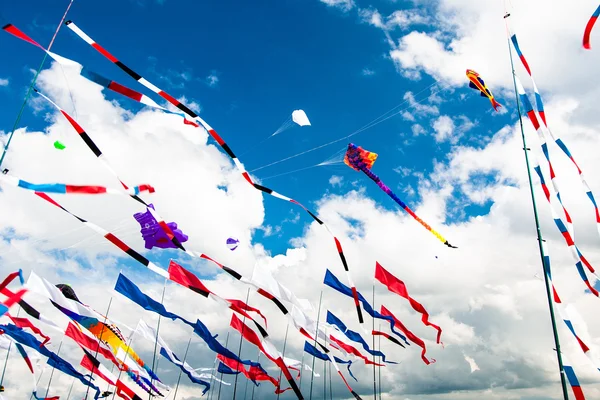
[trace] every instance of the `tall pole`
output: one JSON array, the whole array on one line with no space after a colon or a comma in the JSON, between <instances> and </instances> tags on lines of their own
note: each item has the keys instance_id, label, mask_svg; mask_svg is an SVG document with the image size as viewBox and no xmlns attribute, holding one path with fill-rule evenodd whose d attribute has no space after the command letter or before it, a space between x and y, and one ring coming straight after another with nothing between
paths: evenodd
<instances>
[{"instance_id":1,"label":"tall pole","mask_svg":"<svg viewBox=\"0 0 600 400\"><path fill-rule=\"evenodd\" d=\"M221 392L222 384L223 383L219 382L218 400L220 400L220 396ZM227 347L228 343L229 336L229 332L227 332L225 347ZM222 381L223 375L223 373L221 372L219 380Z\"/></svg>"},{"instance_id":2,"label":"tall pole","mask_svg":"<svg viewBox=\"0 0 600 400\"><path fill-rule=\"evenodd\" d=\"M251 399L254 400L254 396L256 385L255 383L253 386L252 392L252 396ZM257 362L260 362L260 356L261 354L259 349L258 353Z\"/></svg>"},{"instance_id":3,"label":"tall pole","mask_svg":"<svg viewBox=\"0 0 600 400\"><path fill-rule=\"evenodd\" d=\"M328 363L329 375L329 382L330 400L333 400L332 387L332 380L331 367L332 363L330 362Z\"/></svg>"},{"instance_id":4,"label":"tall pole","mask_svg":"<svg viewBox=\"0 0 600 400\"><path fill-rule=\"evenodd\" d=\"M157 349L159 334L160 329L161 317L162 316L158 315L157 329L156 332L155 343L153 355L152 365L152 369L153 373L155 371L156 361L156 357ZM167 279L165 279L161 299L161 305L163 304L166 287L167 281ZM152 396L152 394L150 390L149 392L149 400L151 400ZM154 384L154 379L151 379L151 383Z\"/></svg>"},{"instance_id":5,"label":"tall pole","mask_svg":"<svg viewBox=\"0 0 600 400\"><path fill-rule=\"evenodd\" d=\"M381 366L379 366L378 369L378 378L379 396L379 400L381 400L382 395L381 378ZM378 350L381 351L381 335L379 335L378 338ZM379 331L381 331L381 324L379 324ZM380 357L380 362L381 360L381 355Z\"/></svg>"},{"instance_id":6,"label":"tall pole","mask_svg":"<svg viewBox=\"0 0 600 400\"><path fill-rule=\"evenodd\" d=\"M376 370L375 357L374 353L372 357L373 359L373 396L375 400L377 395L376 380ZM373 281L372 290L372 302L373 308L374 310L376 306L375 301L375 286ZM372 348L374 351L375 347L375 337L372 333ZM374 331L375 325L375 319L373 316L372 321L372 331Z\"/></svg>"},{"instance_id":7,"label":"tall pole","mask_svg":"<svg viewBox=\"0 0 600 400\"><path fill-rule=\"evenodd\" d=\"M213 367L211 375L210 384L211 390L209 391L208 396L208 400L210 400L213 396L214 390L212 390L212 387L213 388L216 376L216 367L218 359L217 355L215 355L215 359L213 363Z\"/></svg>"},{"instance_id":8,"label":"tall pole","mask_svg":"<svg viewBox=\"0 0 600 400\"><path fill-rule=\"evenodd\" d=\"M300 383L299 381L300 392L302 389L302 378L304 374L304 356L305 352L303 350L301 359L300 376Z\"/></svg>"},{"instance_id":9,"label":"tall pole","mask_svg":"<svg viewBox=\"0 0 600 400\"><path fill-rule=\"evenodd\" d=\"M130 335L125 353L125 357L128 357L129 351L134 338L134 336L136 332L136 330L133 330ZM123 370L121 367L119 370L119 373L117 377L117 381L119 380L123 371ZM114 400L116 395L116 391L117 393L116 389L114 393L113 391L113 395L111 400Z\"/></svg>"},{"instance_id":10,"label":"tall pole","mask_svg":"<svg viewBox=\"0 0 600 400\"><path fill-rule=\"evenodd\" d=\"M178 388L179 386L183 370L184 369L180 369L180 370L176 386L174 394L173 400L176 400ZM186 349L182 363L182 366L185 365L186 360L189 349L191 343L191 339L192 339L190 336Z\"/></svg>"},{"instance_id":11,"label":"tall pole","mask_svg":"<svg viewBox=\"0 0 600 400\"><path fill-rule=\"evenodd\" d=\"M545 254L543 246L543 239L540 226L535 197L529 161L527 145L523 127L522 116L520 109L520 103L516 85L516 79L512 54L510 40L508 38L508 46L514 87L520 126L522 140L529 185L535 222L540 256L542 265L544 272L544 279L548 304L551 320L556 351L559 370L561 381L563 396L565 400L569 398L566 384L565 375L560 347L560 343L554 313L550 289L550 284L548 279L547 270L545 263ZM507 13L504 18L509 17Z\"/></svg>"},{"instance_id":12,"label":"tall pole","mask_svg":"<svg viewBox=\"0 0 600 400\"><path fill-rule=\"evenodd\" d=\"M34 86L41 71L48 56L48 53L45 53L41 63L33 78L19 111L16 119L8 139L1 156L0 157L0 165L1 165L5 157L15 132L23 114L26 105L28 100L32 93ZM61 20L58 25L56 30L48 46L47 50L50 51L59 31L61 28L74 1L75 0L70 0L70 1Z\"/></svg>"},{"instance_id":13,"label":"tall pole","mask_svg":"<svg viewBox=\"0 0 600 400\"><path fill-rule=\"evenodd\" d=\"M69 391L67 395L67 400L70 400L70 398L72 391L76 378L73 378L72 382L70 386Z\"/></svg>"},{"instance_id":14,"label":"tall pole","mask_svg":"<svg viewBox=\"0 0 600 400\"><path fill-rule=\"evenodd\" d=\"M54 371L55 371L55 368L53 366L51 373L47 387L47 389L44 397L48 397L48 395L52 380ZM62 345L62 341L61 339L57 353L56 352L57 356L61 353L60 352Z\"/></svg>"},{"instance_id":15,"label":"tall pole","mask_svg":"<svg viewBox=\"0 0 600 400\"><path fill-rule=\"evenodd\" d=\"M319 326L320 315L322 300L322 296L323 292L321 290L318 309L317 322L316 327L315 338L313 346L316 348ZM312 400L312 392L314 377L314 372L311 375L310 391L309 400ZM313 355L312 366L312 371L314 371L315 366L315 358Z\"/></svg>"},{"instance_id":16,"label":"tall pole","mask_svg":"<svg viewBox=\"0 0 600 400\"><path fill-rule=\"evenodd\" d=\"M243 320L242 332L240 334L240 338L238 352L237 356L239 360L241 354L242 347L243 341L243 334L245 326L245 322L246 318L244 315ZM236 396L237 389L237 385L239 373L235 375L234 386L233 400L235 400ZM246 304L248 304L249 294L250 290L248 287L246 299ZM237 368L239 368L239 366L240 362L238 360L237 362Z\"/></svg>"},{"instance_id":17,"label":"tall pole","mask_svg":"<svg viewBox=\"0 0 600 400\"><path fill-rule=\"evenodd\" d=\"M97 358L102 340L103 334L105 330L107 320L109 312L111 307L112 301L112 296L109 301L104 320L100 334L98 346L94 357ZM94 368L92 368L89 383L86 390L85 399L87 400L87 396L88 396L94 373Z\"/></svg>"},{"instance_id":18,"label":"tall pole","mask_svg":"<svg viewBox=\"0 0 600 400\"><path fill-rule=\"evenodd\" d=\"M326 398L327 378L327 361L329 360L323 360L323 399L325 400ZM325 346L327 346L327 336L326 334L325 342Z\"/></svg>"},{"instance_id":19,"label":"tall pole","mask_svg":"<svg viewBox=\"0 0 600 400\"><path fill-rule=\"evenodd\" d=\"M288 332L289 326L289 322L286 327L285 337L284 339L283 352L282 357L285 357L285 353L286 349ZM282 376L282 370L280 370L279 380L279 384L280 384ZM278 391L277 398L279 400L280 394Z\"/></svg>"},{"instance_id":20,"label":"tall pole","mask_svg":"<svg viewBox=\"0 0 600 400\"><path fill-rule=\"evenodd\" d=\"M9 356L11 351L12 345L12 341L10 341L9 344L9 348L8 348L6 357L5 362L0 380L0 387L2 387L3 382L5 375L6 370L9 359ZM18 318L21 310L21 308L20 305L17 311L17 316Z\"/></svg>"}]
</instances>

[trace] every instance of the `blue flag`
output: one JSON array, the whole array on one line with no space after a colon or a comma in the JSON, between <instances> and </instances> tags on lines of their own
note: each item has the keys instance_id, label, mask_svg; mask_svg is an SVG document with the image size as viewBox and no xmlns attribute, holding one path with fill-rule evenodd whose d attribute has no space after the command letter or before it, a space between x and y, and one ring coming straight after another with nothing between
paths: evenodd
<instances>
[{"instance_id":1,"label":"blue flag","mask_svg":"<svg viewBox=\"0 0 600 400\"><path fill-rule=\"evenodd\" d=\"M17 342L33 349L37 351L48 358L47 364L56 369L64 373L77 379L85 385L96 390L96 393L94 399L98 399L100 393L100 389L92 383L89 377L78 372L70 363L63 359L55 353L46 348L37 338L20 328L11 324L0 325L0 330L12 338Z\"/></svg>"},{"instance_id":2,"label":"blue flag","mask_svg":"<svg viewBox=\"0 0 600 400\"><path fill-rule=\"evenodd\" d=\"M351 340L355 342L360 343L366 351L372 355L381 357L383 361L393 364L398 364L391 361L386 361L386 355L380 351L376 350L371 350L367 343L361 335L357 332L348 329L344 323L337 317L328 310L326 320L327 323L335 326Z\"/></svg>"},{"instance_id":3,"label":"blue flag","mask_svg":"<svg viewBox=\"0 0 600 400\"><path fill-rule=\"evenodd\" d=\"M156 313L167 318L174 320L178 319L193 328L195 333L206 343L211 350L217 353L246 365L259 366L261 364L246 360L242 360L234 353L219 343L216 339L217 335L213 336L206 326L199 320L193 323L178 315L170 312L160 303L143 293L135 284L122 274L119 274L115 290L143 308Z\"/></svg>"},{"instance_id":4,"label":"blue flag","mask_svg":"<svg viewBox=\"0 0 600 400\"><path fill-rule=\"evenodd\" d=\"M161 347L160 354L172 363L178 366L188 377L193 383L205 386L203 390L202 395L204 395L210 388L210 383L205 381L201 379L195 371L188 365L183 363L179 359L174 353L166 351L164 347Z\"/></svg>"},{"instance_id":5,"label":"blue flag","mask_svg":"<svg viewBox=\"0 0 600 400\"><path fill-rule=\"evenodd\" d=\"M330 360L327 354L323 353L305 340L304 351L307 353L315 357L325 361L330 361ZM347 368L349 373L355 381L357 381L350 368L352 364L351 360L346 361L334 356L334 360L338 363L343 364L347 364Z\"/></svg>"},{"instance_id":6,"label":"blue flag","mask_svg":"<svg viewBox=\"0 0 600 400\"><path fill-rule=\"evenodd\" d=\"M374 318L385 320L390 323L390 327L393 333L401 338L408 345L410 345L405 336L394 329L395 323L392 317L385 316L374 310L372 307L360 292L357 292L359 300L362 304L364 310L370 315ZM327 269L324 280L324 284L345 295L353 298L352 289L346 286L339 281L340 280Z\"/></svg>"}]
</instances>

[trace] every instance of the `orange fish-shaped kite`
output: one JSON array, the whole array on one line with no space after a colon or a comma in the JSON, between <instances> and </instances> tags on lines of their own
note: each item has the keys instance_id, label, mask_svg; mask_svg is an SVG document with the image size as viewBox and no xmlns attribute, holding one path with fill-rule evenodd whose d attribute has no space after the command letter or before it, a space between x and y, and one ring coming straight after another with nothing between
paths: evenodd
<instances>
[{"instance_id":1,"label":"orange fish-shaped kite","mask_svg":"<svg viewBox=\"0 0 600 400\"><path fill-rule=\"evenodd\" d=\"M470 81L469 87L473 89L479 90L482 97L487 97L490 101L495 111L498 111L498 107L502 107L494 98L494 97L490 91L486 86L484 81L480 77L478 73L472 70L466 69L466 75Z\"/></svg>"}]
</instances>

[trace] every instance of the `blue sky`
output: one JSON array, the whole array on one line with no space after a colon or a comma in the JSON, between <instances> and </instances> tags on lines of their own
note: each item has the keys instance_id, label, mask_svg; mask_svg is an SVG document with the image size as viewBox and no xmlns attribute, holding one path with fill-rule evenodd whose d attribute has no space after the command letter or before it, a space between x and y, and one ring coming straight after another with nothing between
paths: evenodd
<instances>
[{"instance_id":1,"label":"blue sky","mask_svg":"<svg viewBox=\"0 0 600 400\"><path fill-rule=\"evenodd\" d=\"M227 141L250 170L347 135L399 104L401 109L410 108L403 98L406 92L419 93L416 101L424 101L431 91L426 88L434 82L430 77L415 81L402 77L387 56L388 46L382 33L352 15L348 15L317 2L279 1L251 3L225 2L179 2L176 6L153 2L110 1L102 3L76 2L68 16L115 55L169 92L200 104L203 115ZM352 138L358 144L381 155L374 169L389 186L400 191L408 187L417 188L419 176L401 176L392 170L398 168L426 174L432 171L434 159L442 162L450 148L448 143L437 144L432 137L432 115L418 121L425 129L425 135L413 137L410 122L396 116ZM348 181L362 180L368 194L386 208L394 209L395 205L372 184L364 182L365 177L338 165L333 168L320 167L266 180L265 184L308 205L326 192L342 193L348 190ZM0 92L4 106L0 114L0 124L6 132L12 125L32 68L36 68L43 54L7 35L2 35L0 45L5 51L17 55L18 61L4 65L3 75L11 80L11 85ZM463 115L477 124L458 144L484 143L507 119L492 118L488 102L466 87L466 85L455 92L441 91L439 96L458 100L439 105L442 114ZM34 1L35 5L13 2L4 12L4 17L43 44L47 43L62 12L58 4ZM101 57L65 28L60 33L53 50L123 84L139 89L135 82ZM258 172L257 177L268 177L317 164L345 146L346 140ZM270 135L295 108L305 109L313 127L291 129L244 154L246 148ZM295 217L289 205L267 197L266 224L275 227L283 220ZM287 243L281 240L300 234L302 225L286 224L283 232L263 241L273 252L283 251ZM20 126L41 127L44 121L27 108ZM327 183L332 174L342 176L346 185L334 188ZM413 203L419 198L405 192L401 197ZM391 7L388 2L378 2L381 11ZM474 206L463 218L482 211ZM126 108L137 109L137 105L120 101ZM219 80L210 84L211 76Z\"/></svg>"},{"instance_id":2,"label":"blue sky","mask_svg":"<svg viewBox=\"0 0 600 400\"><path fill-rule=\"evenodd\" d=\"M514 103L503 21L493 3L476 9L466 0L356 2L349 12L325 4L334 0L210 1L91 1L75 0L69 18L123 62L172 95L200 105L202 117L216 129L244 163L267 186L318 211L343 243L353 278L364 293L370 293L373 264L376 259L403 279L444 330L446 348L433 344L434 336L403 302L378 286L377 302L392 306L416 333L424 337L437 364L426 368L416 352L401 354L385 347L402 361L383 378L391 399L406 400L504 398L549 399L557 379L553 359L543 287L535 276L539 264ZM77 117L122 174L136 179L150 175L150 182L173 191L149 196L168 221L175 220L197 248L248 275L258 263L299 296L317 303L325 268L344 276L332 239L297 206L254 192L232 169L225 154L187 137L193 128L170 124L171 115L134 113L117 128L110 123L116 109L80 77L54 67L44 71L44 86L66 111L76 113L66 94L69 85L78 101ZM79 227L67 215L3 187L0 197L3 273L18 265L38 271L50 280L71 282L96 309L103 309L119 268L150 293L160 293L163 281L129 260L109 252L110 244ZM545 99L550 120L576 153L595 193L599 193L597 113L589 108L600 89L587 83L596 54L580 52L579 26L589 4L574 6L554 1L552 7L541 7L542 0L526 0L514 14L521 42ZM29 137L18 136L4 166L16 175L37 182L56 180L89 184L110 182L87 149L79 148L69 127L49 109L34 103L27 107L19 126L29 128ZM259 168L350 134L395 107L403 112L349 139L380 156L372 170L460 250L448 250L406 214L367 177L341 164L311 168L347 146L347 139L267 168ZM10 131L28 84L44 53L6 34L1 34L0 49L8 56L0 69L0 102L0 130ZM595 303L590 302L538 190L542 227L552 253L555 279L563 296L582 310L592 338L599 329L594 320ZM122 198L63 198L68 207L144 249L131 214L141 211ZM1 11L2 24L12 23L46 46L68 1L9 2ZM570 166L563 160L556 163L562 191L577 224L577 237L591 260L598 260L596 229L576 176L568 175ZM68 30L62 29L52 50L160 101ZM167 308L204 321L222 339L227 331L222 308L169 284L166 299ZM208 280L210 287L232 298L244 298L247 289L207 264L170 250L152 250L144 254L164 268L171 257ZM494 114L489 101L468 87L465 69L478 70L507 112ZM577 371L588 393L600 395L594 374L566 332L565 348L579 355ZM290 129L256 147L297 108L307 111L312 127ZM323 290L327 307L358 331L352 304L341 301L338 294ZM392 13L405 11L415 19L399 26L376 27L363 18L376 10L388 24ZM237 232L253 244L262 244L273 258L244 243L235 253L225 249L225 238ZM34 132L47 129L49 136L65 138L69 149L58 153ZM141 314L121 300L116 318L133 325ZM136 104L106 91L101 94L133 113L142 109ZM172 324L167 339L182 353L182 329ZM269 323L271 336L281 350L285 324ZM269 320L282 322L281 316L254 296L250 302L266 309ZM191 362L198 368L214 355L199 350ZM290 340L291 355L300 360L302 338ZM471 374L464 356L474 357L482 371ZM361 394L369 393L371 385L365 379L355 385ZM547 13L530 25L533 12ZM563 24L566 11L579 13ZM566 68L576 68L579 73L563 76ZM517 72L527 86L527 77L517 65ZM339 381L334 393L346 393ZM222 186L232 195L222 196Z\"/></svg>"}]
</instances>

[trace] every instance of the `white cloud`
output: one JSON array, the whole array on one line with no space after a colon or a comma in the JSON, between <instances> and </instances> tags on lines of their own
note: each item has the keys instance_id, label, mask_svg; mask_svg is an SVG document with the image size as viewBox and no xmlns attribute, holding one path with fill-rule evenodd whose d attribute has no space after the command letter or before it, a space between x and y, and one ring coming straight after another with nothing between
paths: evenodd
<instances>
[{"instance_id":1,"label":"white cloud","mask_svg":"<svg viewBox=\"0 0 600 400\"><path fill-rule=\"evenodd\" d=\"M336 187L334 186L342 187L343 179L345 179L341 176L334 175L330 177L329 182L330 185Z\"/></svg>"},{"instance_id":2,"label":"white cloud","mask_svg":"<svg viewBox=\"0 0 600 400\"><path fill-rule=\"evenodd\" d=\"M354 0L320 0L320 2L326 4L327 6L339 8L341 10L345 12L349 11L355 7L355 4Z\"/></svg>"},{"instance_id":3,"label":"white cloud","mask_svg":"<svg viewBox=\"0 0 600 400\"><path fill-rule=\"evenodd\" d=\"M428 309L432 322L441 324L446 348L434 345L435 331L425 326L404 300L376 285L376 304L386 304L416 334L424 338L436 365L424 366L415 345L403 350L383 341L381 350L402 363L382 369L384 396L389 399L448 400L553 398L559 389L543 283L533 277L540 269L518 127L509 125L495 133L489 143L475 147L456 146L430 175L420 174L415 191L422 200L408 205L424 220L460 248L450 250L385 197L366 197L378 188L368 180L354 177L358 189L339 195L328 194L318 201L314 210L342 242L353 279L366 297L370 296L375 259L407 283L411 295ZM265 229L263 197L246 183L223 153L214 146L204 131L181 124L181 117L145 110L134 114L104 99L99 87L67 71L82 123L126 182L154 184L158 191L149 198L168 221L175 221L190 238L187 248L201 250L248 276L256 265L268 267L282 283L317 306L325 267L346 280L333 242L325 229L302 214L303 231L288 247L273 257L258 243L253 243L253 231ZM115 248L64 213L22 191L4 186L0 196L0 251L2 275L22 266L26 273L32 268L55 283L69 281L86 303L101 311L105 310L117 272L120 268L157 299L164 284L141 267L128 268ZM61 182L118 186L55 111L45 133L19 130L4 165L14 174L34 182ZM600 145L598 127L577 115L588 106L583 98L562 92L563 83L540 83L540 89L548 91L547 112L555 131L563 134L596 196L600 191L600 162L595 151ZM537 184L540 218L554 264L554 280L564 300L576 305L586 325L583 329L597 352L600 323L594 317L598 299L586 294L561 236L557 233ZM56 196L65 206L112 231L136 249L143 249L138 226L130 216L141 208L125 197L97 197ZM594 212L569 161L551 146L554 165L582 247L591 261L600 259ZM189 318L201 318L224 345L230 311L170 283L164 296L167 308ZM172 252L174 258L204 276L208 287L229 298L245 299L247 287L223 274L213 276L216 267ZM567 330L561 330L562 351L570 356L588 398L600 398L597 374ZM360 332L351 300L325 287L322 307L332 311L353 329ZM269 320L269 333L281 350L286 322L272 305L251 292L249 303L262 309ZM41 74L39 87L62 105L70 103L69 92L62 85L62 72L55 66ZM141 316L155 324L155 317L115 294L111 316L133 326ZM161 333L180 356L191 333L178 323L163 319ZM28 398L27 385L19 385L26 367L17 361L7 371L6 386L11 398ZM455 223L450 216L457 202L467 205L491 203L490 209ZM189 363L196 367L211 366L215 356L195 339ZM478 24L481 8L456 0L468 28ZM303 337L291 329L285 353L300 360ZM56 373L52 385L57 394L67 392L72 380ZM564 74L563 61L540 68L540 77ZM178 374L163 361L158 374L173 385ZM81 353L65 341L65 355L75 366L80 360ZM541 32L552 37L576 24L553 24ZM141 341L133 345L145 361L152 358L152 348ZM367 378L351 384L366 397L373 388ZM228 236L237 236L243 244L233 253L223 244ZM441 112L430 104L420 111L419 118L436 118ZM179 390L183 399L197 396L197 388L185 383ZM357 362L352 366L357 376L370 376L371 369ZM154 250L144 253L155 262L172 254ZM463 354L475 359L481 370L472 374ZM289 202L268 202L269 206L288 213ZM242 357L256 359L256 350L245 345ZM51 146L55 139L68 145L62 153ZM342 383L333 380L335 394L346 393ZM535 148L535 133L527 127L529 146ZM468 122L452 115L456 131ZM267 385L260 385L258 398L268 398ZM50 306L45 309L57 320L65 318ZM84 388L75 386L73 396L83 397ZM416 64L413 72L422 73L427 67ZM593 92L598 84L578 89ZM538 12L544 3L532 1ZM231 388L224 388L225 398L230 398ZM58 336L50 348L58 348Z\"/></svg>"},{"instance_id":4,"label":"white cloud","mask_svg":"<svg viewBox=\"0 0 600 400\"><path fill-rule=\"evenodd\" d=\"M9 81L8 79L0 78L0 87L4 87L9 85Z\"/></svg>"},{"instance_id":5,"label":"white cloud","mask_svg":"<svg viewBox=\"0 0 600 400\"><path fill-rule=\"evenodd\" d=\"M212 71L206 78L206 82L208 86L213 87L217 86L219 82L219 77L217 71Z\"/></svg>"},{"instance_id":6,"label":"white cloud","mask_svg":"<svg viewBox=\"0 0 600 400\"><path fill-rule=\"evenodd\" d=\"M413 124L411 127L411 129L413 136L417 136L424 135L426 132L425 128L422 125L418 124Z\"/></svg>"},{"instance_id":7,"label":"white cloud","mask_svg":"<svg viewBox=\"0 0 600 400\"><path fill-rule=\"evenodd\" d=\"M364 68L362 71L362 75L365 76L371 76L375 75L375 71L372 70L368 68Z\"/></svg>"},{"instance_id":8,"label":"white cloud","mask_svg":"<svg viewBox=\"0 0 600 400\"><path fill-rule=\"evenodd\" d=\"M440 143L447 141L452 141L453 139L452 137L455 129L455 125L453 119L446 115L442 115L432 122L432 128L434 129L435 133L434 137L436 142Z\"/></svg>"}]
</instances>

